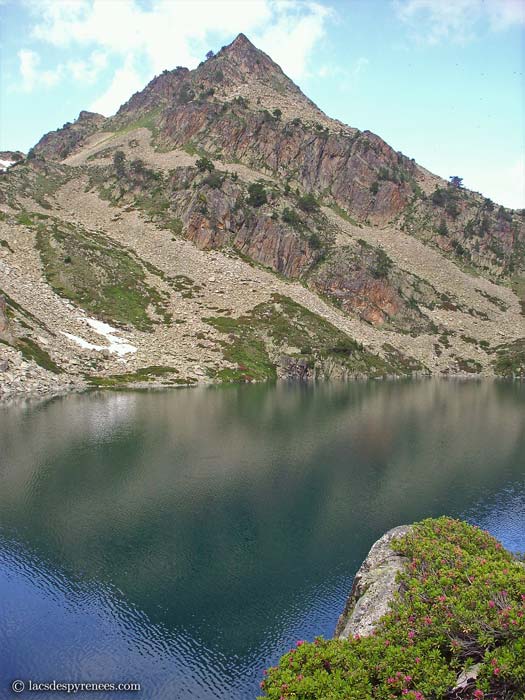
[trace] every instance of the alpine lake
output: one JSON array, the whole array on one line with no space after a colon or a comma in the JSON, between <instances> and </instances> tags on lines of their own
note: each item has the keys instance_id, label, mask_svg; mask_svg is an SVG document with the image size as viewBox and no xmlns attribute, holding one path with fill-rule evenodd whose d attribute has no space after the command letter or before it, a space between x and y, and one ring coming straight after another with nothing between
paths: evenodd
<instances>
[{"instance_id":1,"label":"alpine lake","mask_svg":"<svg viewBox=\"0 0 525 700\"><path fill-rule=\"evenodd\" d=\"M11 693L11 681L56 682L137 682L142 691L125 693L79 693L57 697L163 700L256 699L263 671L299 640L332 635L356 572L374 541L391 527L442 514L464 519L492 532L511 552L525 551L525 384L488 381L421 380L414 381L302 385L297 384L249 385L163 391L92 392L37 402L22 401L0 406L0 698L50 698L52 692Z\"/></svg>"}]
</instances>

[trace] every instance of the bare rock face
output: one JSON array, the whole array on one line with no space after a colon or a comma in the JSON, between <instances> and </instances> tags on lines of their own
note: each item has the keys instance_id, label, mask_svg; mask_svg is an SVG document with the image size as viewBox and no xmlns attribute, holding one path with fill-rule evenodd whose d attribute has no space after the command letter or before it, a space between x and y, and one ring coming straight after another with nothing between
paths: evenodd
<instances>
[{"instance_id":1,"label":"bare rock face","mask_svg":"<svg viewBox=\"0 0 525 700\"><path fill-rule=\"evenodd\" d=\"M11 151L8 150L4 151L0 151L0 161L7 161L15 163L20 161L25 158L25 154L20 151Z\"/></svg>"},{"instance_id":2,"label":"bare rock face","mask_svg":"<svg viewBox=\"0 0 525 700\"><path fill-rule=\"evenodd\" d=\"M355 635L366 636L372 633L381 617L387 613L394 594L399 591L399 586L396 582L396 576L401 571L408 560L393 551L390 545L393 539L406 535L411 530L411 526L405 525L393 528L386 533L374 544L365 560L354 578L352 589L344 610L338 621L335 631L335 638L346 639Z\"/></svg>"},{"instance_id":3,"label":"bare rock face","mask_svg":"<svg viewBox=\"0 0 525 700\"><path fill-rule=\"evenodd\" d=\"M66 157L74 151L76 147L82 143L86 138L94 133L101 128L106 119L103 115L98 114L86 111L81 111L76 121L72 123L67 123L60 129L46 134L42 138L31 150L30 154L42 158L54 160L60 160Z\"/></svg>"}]
</instances>

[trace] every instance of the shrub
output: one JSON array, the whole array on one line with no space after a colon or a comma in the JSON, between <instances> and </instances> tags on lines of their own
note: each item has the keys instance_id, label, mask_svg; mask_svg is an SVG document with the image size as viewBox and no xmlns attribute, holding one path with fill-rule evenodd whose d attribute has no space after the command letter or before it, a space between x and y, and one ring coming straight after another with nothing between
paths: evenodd
<instances>
[{"instance_id":1,"label":"shrub","mask_svg":"<svg viewBox=\"0 0 525 700\"><path fill-rule=\"evenodd\" d=\"M463 178L458 176L450 176L449 178L449 182L451 186L458 189L462 188L463 182Z\"/></svg>"},{"instance_id":2,"label":"shrub","mask_svg":"<svg viewBox=\"0 0 525 700\"><path fill-rule=\"evenodd\" d=\"M291 226L296 229L303 228L304 224L295 210L289 208L285 208L282 213L281 217L283 222Z\"/></svg>"},{"instance_id":3,"label":"shrub","mask_svg":"<svg viewBox=\"0 0 525 700\"><path fill-rule=\"evenodd\" d=\"M318 250L322 248L322 241L320 237L317 232L312 232L308 238L308 242L310 247L314 250Z\"/></svg>"},{"instance_id":4,"label":"shrub","mask_svg":"<svg viewBox=\"0 0 525 700\"><path fill-rule=\"evenodd\" d=\"M257 207L261 206L267 202L267 196L266 191L264 187L261 183L251 183L248 188L248 197L247 202L250 206Z\"/></svg>"},{"instance_id":5,"label":"shrub","mask_svg":"<svg viewBox=\"0 0 525 700\"><path fill-rule=\"evenodd\" d=\"M307 194L300 196L297 203L299 208L304 212L311 213L319 209L319 205L316 199L312 193L307 193Z\"/></svg>"},{"instance_id":6,"label":"shrub","mask_svg":"<svg viewBox=\"0 0 525 700\"><path fill-rule=\"evenodd\" d=\"M442 188L438 188L432 193L431 198L432 203L438 206L444 206L447 202L448 198L446 190Z\"/></svg>"},{"instance_id":7,"label":"shrub","mask_svg":"<svg viewBox=\"0 0 525 700\"><path fill-rule=\"evenodd\" d=\"M374 181L371 185L370 187L370 191L373 195L377 195L379 189L379 185L378 181Z\"/></svg>"},{"instance_id":8,"label":"shrub","mask_svg":"<svg viewBox=\"0 0 525 700\"><path fill-rule=\"evenodd\" d=\"M211 173L215 168L213 162L207 157L203 156L197 160L195 164L197 168L201 173L207 171Z\"/></svg>"},{"instance_id":9,"label":"shrub","mask_svg":"<svg viewBox=\"0 0 525 700\"><path fill-rule=\"evenodd\" d=\"M381 248L378 248L376 252L376 258L371 270L374 277L380 279L388 277L388 275L392 267L392 261L385 251Z\"/></svg>"},{"instance_id":10,"label":"shrub","mask_svg":"<svg viewBox=\"0 0 525 700\"><path fill-rule=\"evenodd\" d=\"M214 171L205 178L203 182L210 187L214 189L220 189L222 186L224 178L224 175L220 174L216 171Z\"/></svg>"},{"instance_id":11,"label":"shrub","mask_svg":"<svg viewBox=\"0 0 525 700\"><path fill-rule=\"evenodd\" d=\"M449 233L447 225L445 220L441 218L440 224L438 228L438 233L443 236L447 237Z\"/></svg>"},{"instance_id":12,"label":"shrub","mask_svg":"<svg viewBox=\"0 0 525 700\"><path fill-rule=\"evenodd\" d=\"M243 108L247 107L249 103L248 99L242 96L237 96L233 99L233 103Z\"/></svg>"},{"instance_id":13,"label":"shrub","mask_svg":"<svg viewBox=\"0 0 525 700\"><path fill-rule=\"evenodd\" d=\"M400 698L415 700L433 700L457 697L473 700L477 698L506 699L523 697L525 687L525 569L489 534L465 523L444 517L423 521L415 525L412 532L393 543L392 547L409 560L399 578L404 593L393 601L390 611L382 618L373 636L346 640L325 640L318 637L313 643L297 642L297 647L283 656L278 666L269 669L261 685L266 697L276 700L313 700L319 698L353 700L393 700ZM452 695L459 671L476 663L480 664L478 679L461 694Z\"/></svg>"},{"instance_id":14,"label":"shrub","mask_svg":"<svg viewBox=\"0 0 525 700\"><path fill-rule=\"evenodd\" d=\"M125 164L126 156L122 150L118 150L114 152L113 160L113 164L115 168L116 174L119 178L123 177L125 173Z\"/></svg>"},{"instance_id":15,"label":"shrub","mask_svg":"<svg viewBox=\"0 0 525 700\"><path fill-rule=\"evenodd\" d=\"M452 200L450 200L447 204L445 208L446 213L450 216L455 219L459 214L459 209L456 202Z\"/></svg>"},{"instance_id":16,"label":"shrub","mask_svg":"<svg viewBox=\"0 0 525 700\"><path fill-rule=\"evenodd\" d=\"M280 120L282 115L282 111L279 108L275 108L272 113L275 118L275 119Z\"/></svg>"},{"instance_id":17,"label":"shrub","mask_svg":"<svg viewBox=\"0 0 525 700\"><path fill-rule=\"evenodd\" d=\"M508 211L502 206L500 206L497 213L498 219L508 222L512 222L512 214Z\"/></svg>"}]
</instances>

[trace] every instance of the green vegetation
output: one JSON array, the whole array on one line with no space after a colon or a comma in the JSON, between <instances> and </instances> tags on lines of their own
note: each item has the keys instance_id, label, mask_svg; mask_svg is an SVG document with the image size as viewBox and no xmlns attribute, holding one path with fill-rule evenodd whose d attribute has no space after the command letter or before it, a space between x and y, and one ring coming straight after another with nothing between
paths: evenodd
<instances>
[{"instance_id":1,"label":"green vegetation","mask_svg":"<svg viewBox=\"0 0 525 700\"><path fill-rule=\"evenodd\" d=\"M525 317L525 275L515 275L511 281L511 285L513 290L520 300L521 312Z\"/></svg>"},{"instance_id":2,"label":"green vegetation","mask_svg":"<svg viewBox=\"0 0 525 700\"><path fill-rule=\"evenodd\" d=\"M61 373L62 371L51 358L49 354L36 343L35 341L28 337L23 337L16 340L16 348L22 352L22 354L26 360L32 360L45 369L54 373L57 374Z\"/></svg>"},{"instance_id":3,"label":"green vegetation","mask_svg":"<svg viewBox=\"0 0 525 700\"><path fill-rule=\"evenodd\" d=\"M393 266L393 262L386 252L382 248L378 247L375 250L375 260L371 268L372 275L378 279L382 279L387 278Z\"/></svg>"},{"instance_id":4,"label":"green vegetation","mask_svg":"<svg viewBox=\"0 0 525 700\"><path fill-rule=\"evenodd\" d=\"M195 283L192 279L185 275L181 274L172 277L168 277L166 281L176 291L180 291L183 298L194 298L194 294L198 293L201 289L201 286Z\"/></svg>"},{"instance_id":5,"label":"green vegetation","mask_svg":"<svg viewBox=\"0 0 525 700\"><path fill-rule=\"evenodd\" d=\"M14 252L13 248L11 246L8 241L4 240L5 239L0 239L0 246L7 249L8 250L12 253Z\"/></svg>"},{"instance_id":6,"label":"green vegetation","mask_svg":"<svg viewBox=\"0 0 525 700\"><path fill-rule=\"evenodd\" d=\"M315 197L312 193L308 193L299 197L297 203L299 208L303 211L307 213L311 213L315 212L319 210L319 204Z\"/></svg>"},{"instance_id":7,"label":"green vegetation","mask_svg":"<svg viewBox=\"0 0 525 700\"><path fill-rule=\"evenodd\" d=\"M169 190L162 173L147 167L141 159L136 159L130 162L126 161L125 154L121 151L116 151L113 160L113 173L107 168L91 168L89 174L90 187L97 187L101 197L109 201L114 205L122 204L122 198L126 195L132 194L135 206L143 211L151 220L161 227L171 231L177 235L181 234L183 226L181 220L173 214L170 201L167 194Z\"/></svg>"},{"instance_id":8,"label":"green vegetation","mask_svg":"<svg viewBox=\"0 0 525 700\"><path fill-rule=\"evenodd\" d=\"M162 111L162 106L149 112L117 129L115 133L117 135L122 135L130 132L136 129L145 128L151 132L154 138L158 135L158 125L157 127L158 118ZM114 119L118 121L118 118Z\"/></svg>"},{"instance_id":9,"label":"green vegetation","mask_svg":"<svg viewBox=\"0 0 525 700\"><path fill-rule=\"evenodd\" d=\"M393 373L397 375L410 375L416 372L424 374L429 374L429 370L420 362L414 358L406 355L390 344L386 343L382 347L385 352L387 360L392 367Z\"/></svg>"},{"instance_id":10,"label":"green vegetation","mask_svg":"<svg viewBox=\"0 0 525 700\"><path fill-rule=\"evenodd\" d=\"M461 372L472 374L477 374L481 372L482 368L481 364L475 360L468 358L457 357L456 360L458 368Z\"/></svg>"},{"instance_id":11,"label":"green vegetation","mask_svg":"<svg viewBox=\"0 0 525 700\"><path fill-rule=\"evenodd\" d=\"M493 362L494 372L498 375L507 378L525 378L525 338L521 338L510 343L501 345L495 348L496 358Z\"/></svg>"},{"instance_id":12,"label":"green vegetation","mask_svg":"<svg viewBox=\"0 0 525 700\"><path fill-rule=\"evenodd\" d=\"M214 171L207 176L202 183L207 185L213 189L219 189L221 188L225 178L226 177L224 173L221 174L216 171Z\"/></svg>"},{"instance_id":13,"label":"green vegetation","mask_svg":"<svg viewBox=\"0 0 525 700\"><path fill-rule=\"evenodd\" d=\"M446 237L450 234L449 233L448 227L444 218L440 220L440 223L438 229L438 233L442 236Z\"/></svg>"},{"instance_id":14,"label":"green vegetation","mask_svg":"<svg viewBox=\"0 0 525 700\"><path fill-rule=\"evenodd\" d=\"M332 210L340 217L349 223L355 226L362 228L362 224L360 223L354 218L345 210L340 207L337 204L333 203L329 205Z\"/></svg>"},{"instance_id":15,"label":"green vegetation","mask_svg":"<svg viewBox=\"0 0 525 700\"><path fill-rule=\"evenodd\" d=\"M39 223L36 240L48 282L58 294L70 299L101 319L119 324L130 324L141 330L151 330L153 323L148 314L148 306L152 306L165 321L169 320L161 294L146 283L144 268L130 253L100 234L88 232L80 227L51 219L48 223ZM71 259L68 264L63 263L66 258Z\"/></svg>"},{"instance_id":16,"label":"green vegetation","mask_svg":"<svg viewBox=\"0 0 525 700\"><path fill-rule=\"evenodd\" d=\"M9 178L5 180L5 188L6 202L15 209L21 208L17 200L19 195L36 201L43 209L51 209L52 205L47 199L55 194L57 190L75 176L75 170L66 165L48 161L38 161L38 166L25 162L20 164L15 171L11 170Z\"/></svg>"},{"instance_id":17,"label":"green vegetation","mask_svg":"<svg viewBox=\"0 0 525 700\"><path fill-rule=\"evenodd\" d=\"M175 384L190 383L189 381L171 376L179 373L176 368L168 366L148 366L139 369L132 373L128 373L100 376L87 376L86 379L92 386L108 388L121 388L134 383L151 381L161 377L165 379L165 383Z\"/></svg>"},{"instance_id":18,"label":"green vegetation","mask_svg":"<svg viewBox=\"0 0 525 700\"><path fill-rule=\"evenodd\" d=\"M267 203L267 196L266 191L262 183L251 183L248 188L248 195L247 201L248 205L252 206L257 208Z\"/></svg>"},{"instance_id":19,"label":"green vegetation","mask_svg":"<svg viewBox=\"0 0 525 700\"><path fill-rule=\"evenodd\" d=\"M392 543L393 548L408 559L399 579L402 593L393 600L389 613L382 618L373 636L341 640L316 639L313 643L297 642L297 647L283 656L278 666L269 669L261 685L265 697L276 700L394 700L401 697L410 700L442 700L446 698L520 700L525 692L525 567L515 559L489 534L463 522L444 517L418 522L409 534ZM461 693L452 693L458 673L480 663L479 677Z\"/></svg>"},{"instance_id":20,"label":"green vegetation","mask_svg":"<svg viewBox=\"0 0 525 700\"><path fill-rule=\"evenodd\" d=\"M211 173L214 169L214 165L212 161L205 156L203 156L197 160L195 164L199 172L203 172L207 171Z\"/></svg>"},{"instance_id":21,"label":"green vegetation","mask_svg":"<svg viewBox=\"0 0 525 700\"><path fill-rule=\"evenodd\" d=\"M391 364L372 354L324 319L285 296L274 294L270 301L259 304L248 313L238 318L220 316L202 319L219 331L230 336L222 345L224 358L236 367L219 371L215 376L224 381L260 381L276 379L278 364L283 355L301 361L318 377L328 376L331 367L336 366L349 376L362 375L377 377L395 373L395 369Z\"/></svg>"},{"instance_id":22,"label":"green vegetation","mask_svg":"<svg viewBox=\"0 0 525 700\"><path fill-rule=\"evenodd\" d=\"M289 225L293 228L299 231L305 228L305 224L304 223L296 211L287 207L283 209L281 217L283 222Z\"/></svg>"}]
</instances>

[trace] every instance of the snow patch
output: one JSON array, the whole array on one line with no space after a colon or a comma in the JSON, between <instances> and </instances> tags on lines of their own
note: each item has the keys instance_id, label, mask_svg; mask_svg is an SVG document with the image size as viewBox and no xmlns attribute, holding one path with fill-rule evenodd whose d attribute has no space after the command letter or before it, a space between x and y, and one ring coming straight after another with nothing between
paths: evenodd
<instances>
[{"instance_id":1,"label":"snow patch","mask_svg":"<svg viewBox=\"0 0 525 700\"><path fill-rule=\"evenodd\" d=\"M61 331L64 336L71 340L84 349L94 350L101 351L108 348L102 346L96 345L89 342L80 337L73 334L67 332Z\"/></svg>"},{"instance_id":2,"label":"snow patch","mask_svg":"<svg viewBox=\"0 0 525 700\"><path fill-rule=\"evenodd\" d=\"M2 160L0 158L0 170L4 172L12 165L18 161Z\"/></svg>"},{"instance_id":3,"label":"snow patch","mask_svg":"<svg viewBox=\"0 0 525 700\"><path fill-rule=\"evenodd\" d=\"M62 334L83 348L98 351L108 351L116 354L122 357L123 355L136 352L137 348L115 334L120 332L108 324L107 324L96 319L92 319L87 317L79 317L78 320L90 326L95 333L104 337L109 344L104 346L91 343L80 337L73 334L62 331Z\"/></svg>"}]
</instances>

